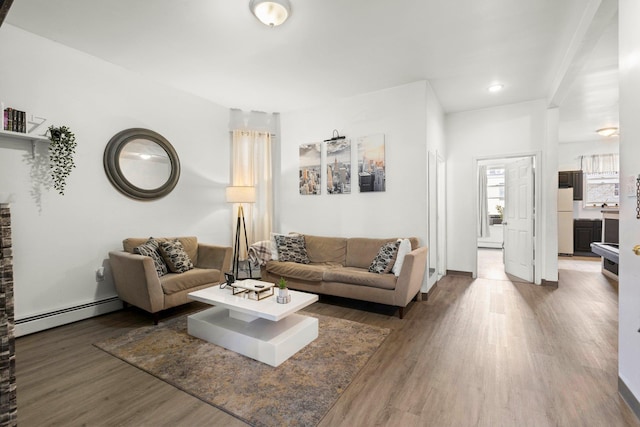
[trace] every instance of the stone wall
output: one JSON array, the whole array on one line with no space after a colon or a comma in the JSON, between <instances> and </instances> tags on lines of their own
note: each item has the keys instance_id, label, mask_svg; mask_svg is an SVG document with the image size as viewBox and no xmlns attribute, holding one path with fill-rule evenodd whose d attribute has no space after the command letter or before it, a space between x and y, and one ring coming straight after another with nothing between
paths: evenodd
<instances>
[{"instance_id":1,"label":"stone wall","mask_svg":"<svg viewBox=\"0 0 640 427\"><path fill-rule=\"evenodd\" d=\"M0 204L0 426L17 426L17 413L15 365L14 310L12 248L10 208L8 204Z\"/></svg>"}]
</instances>

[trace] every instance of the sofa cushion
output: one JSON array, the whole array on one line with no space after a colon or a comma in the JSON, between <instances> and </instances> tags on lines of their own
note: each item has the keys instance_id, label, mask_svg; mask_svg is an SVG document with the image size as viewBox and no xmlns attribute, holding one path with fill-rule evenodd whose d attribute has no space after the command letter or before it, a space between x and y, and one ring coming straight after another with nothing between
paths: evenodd
<instances>
[{"instance_id":1,"label":"sofa cushion","mask_svg":"<svg viewBox=\"0 0 640 427\"><path fill-rule=\"evenodd\" d=\"M196 236L189 236L187 237L176 237L182 244L185 251L193 263L197 265L198 263L198 241ZM123 247L126 252L133 253L134 248L146 242L148 238L127 238L123 240ZM159 237L161 238L153 238L160 243L166 241L173 240L176 238Z\"/></svg>"},{"instance_id":2,"label":"sofa cushion","mask_svg":"<svg viewBox=\"0 0 640 427\"><path fill-rule=\"evenodd\" d=\"M221 280L221 272L216 269L208 269L194 268L181 274L175 273L170 273L159 279L164 293L168 295L195 287L207 284L218 284Z\"/></svg>"},{"instance_id":3,"label":"sofa cushion","mask_svg":"<svg viewBox=\"0 0 640 427\"><path fill-rule=\"evenodd\" d=\"M174 273L183 273L194 268L194 266L190 258L185 251L183 245L177 238L173 240L160 243L160 252L167 265L169 270Z\"/></svg>"},{"instance_id":4,"label":"sofa cushion","mask_svg":"<svg viewBox=\"0 0 640 427\"><path fill-rule=\"evenodd\" d=\"M276 235L275 238L278 250L278 261L290 261L303 264L309 264L310 261L307 254L305 246L305 240L304 236L300 235L282 236L284 235Z\"/></svg>"},{"instance_id":5,"label":"sofa cushion","mask_svg":"<svg viewBox=\"0 0 640 427\"><path fill-rule=\"evenodd\" d=\"M376 256L372 261L368 269L369 272L380 274L385 274L391 272L398 253L398 248L400 244L399 240L383 244Z\"/></svg>"},{"instance_id":6,"label":"sofa cushion","mask_svg":"<svg viewBox=\"0 0 640 427\"><path fill-rule=\"evenodd\" d=\"M308 281L314 281L318 282L322 281L325 270L341 267L340 264L331 263L309 264L301 264L292 262L270 261L266 265L266 270L271 274L282 277Z\"/></svg>"},{"instance_id":7,"label":"sofa cushion","mask_svg":"<svg viewBox=\"0 0 640 427\"><path fill-rule=\"evenodd\" d=\"M405 256L411 252L411 242L407 239L399 239L400 243L398 248L398 252L394 263L392 268L392 272L398 277L401 271Z\"/></svg>"},{"instance_id":8,"label":"sofa cushion","mask_svg":"<svg viewBox=\"0 0 640 427\"><path fill-rule=\"evenodd\" d=\"M308 256L311 263L322 263L327 262L336 263L344 265L346 260L347 238L342 238L326 237L307 235L305 233L305 245Z\"/></svg>"},{"instance_id":9,"label":"sofa cushion","mask_svg":"<svg viewBox=\"0 0 640 427\"><path fill-rule=\"evenodd\" d=\"M398 240L398 238L349 238L347 242L347 253L345 266L363 268L367 269L380 248L385 243ZM414 237L408 238L411 243L412 251L419 247L419 243L418 239Z\"/></svg>"},{"instance_id":10,"label":"sofa cushion","mask_svg":"<svg viewBox=\"0 0 640 427\"><path fill-rule=\"evenodd\" d=\"M370 273L365 269L350 267L344 267L342 268L326 269L323 276L323 280L327 281L352 284L391 290L395 288L397 280L396 276L392 274L384 274Z\"/></svg>"},{"instance_id":11,"label":"sofa cushion","mask_svg":"<svg viewBox=\"0 0 640 427\"><path fill-rule=\"evenodd\" d=\"M397 241L397 238L382 239L374 238L350 238L347 242L346 266L368 269L372 261L377 255L380 249L385 243Z\"/></svg>"},{"instance_id":12,"label":"sofa cushion","mask_svg":"<svg viewBox=\"0 0 640 427\"><path fill-rule=\"evenodd\" d=\"M159 245L157 241L153 238L149 238L146 242L140 245L133 248L132 253L150 257L153 259L155 268L157 273L160 278L169 272L166 264L159 251Z\"/></svg>"}]
</instances>

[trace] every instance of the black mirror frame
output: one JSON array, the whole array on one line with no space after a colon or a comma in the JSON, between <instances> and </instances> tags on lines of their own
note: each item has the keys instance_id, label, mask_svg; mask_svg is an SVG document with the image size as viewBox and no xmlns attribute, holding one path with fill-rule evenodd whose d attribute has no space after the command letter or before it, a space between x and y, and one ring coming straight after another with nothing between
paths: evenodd
<instances>
[{"instance_id":1,"label":"black mirror frame","mask_svg":"<svg viewBox=\"0 0 640 427\"><path fill-rule=\"evenodd\" d=\"M103 163L106 175L113 186L123 194L134 199L141 200L152 200L161 198L170 193L177 184L180 174L180 164L178 156L174 148L169 141L159 134L151 130L142 128L132 128L121 131L111 138L106 147L104 152ZM119 164L119 157L122 150L127 143L135 139L145 139L156 143L162 147L168 155L171 163L171 172L169 178L163 185L157 188L148 190L140 188L131 183L123 174Z\"/></svg>"}]
</instances>

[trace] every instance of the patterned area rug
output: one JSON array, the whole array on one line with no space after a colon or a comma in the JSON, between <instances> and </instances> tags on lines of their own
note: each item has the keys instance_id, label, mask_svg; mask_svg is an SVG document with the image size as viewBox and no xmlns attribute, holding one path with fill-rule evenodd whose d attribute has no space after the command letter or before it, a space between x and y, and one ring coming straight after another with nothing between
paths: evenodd
<instances>
[{"instance_id":1,"label":"patterned area rug","mask_svg":"<svg viewBox=\"0 0 640 427\"><path fill-rule=\"evenodd\" d=\"M389 334L390 330L306 312L301 313L319 318L319 337L306 347L276 368L270 366L188 335L186 316L171 320L161 325L139 328L119 337L109 339L95 344L99 348L254 426L314 426L318 424Z\"/></svg>"}]
</instances>

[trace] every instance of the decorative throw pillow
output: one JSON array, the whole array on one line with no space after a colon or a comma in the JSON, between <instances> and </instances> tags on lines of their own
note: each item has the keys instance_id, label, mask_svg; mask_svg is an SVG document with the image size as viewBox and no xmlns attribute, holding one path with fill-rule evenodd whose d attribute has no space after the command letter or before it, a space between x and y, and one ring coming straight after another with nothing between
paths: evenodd
<instances>
[{"instance_id":1,"label":"decorative throw pillow","mask_svg":"<svg viewBox=\"0 0 640 427\"><path fill-rule=\"evenodd\" d=\"M275 238L278 251L278 261L290 261L298 263L306 264L310 263L306 250L304 236L302 235L276 235Z\"/></svg>"},{"instance_id":2,"label":"decorative throw pillow","mask_svg":"<svg viewBox=\"0 0 640 427\"><path fill-rule=\"evenodd\" d=\"M167 265L168 269L172 272L177 273L182 273L194 268L193 263L185 251L183 245L177 238L173 240L160 243L160 252Z\"/></svg>"},{"instance_id":3,"label":"decorative throw pillow","mask_svg":"<svg viewBox=\"0 0 640 427\"><path fill-rule=\"evenodd\" d=\"M389 273L391 270L395 261L400 243L398 240L394 242L389 242L383 245L374 259L371 264L368 271L374 273L382 274Z\"/></svg>"},{"instance_id":4,"label":"decorative throw pillow","mask_svg":"<svg viewBox=\"0 0 640 427\"><path fill-rule=\"evenodd\" d=\"M278 236L285 236L300 235L297 233L290 233L289 235L278 233L272 232L270 233L271 249L271 260L273 261L277 261L279 260L278 255L278 246L275 237Z\"/></svg>"},{"instance_id":5,"label":"decorative throw pillow","mask_svg":"<svg viewBox=\"0 0 640 427\"><path fill-rule=\"evenodd\" d=\"M153 259L155 268L159 277L165 276L168 272L167 266L160 253L159 252L159 244L156 240L151 237L148 241L141 245L133 249L133 253L138 254L145 256L151 257Z\"/></svg>"},{"instance_id":6,"label":"decorative throw pillow","mask_svg":"<svg viewBox=\"0 0 640 427\"><path fill-rule=\"evenodd\" d=\"M399 244L397 256L391 271L398 277L402 268L405 256L411 251L411 242L407 239L399 239L400 244Z\"/></svg>"}]
</instances>

